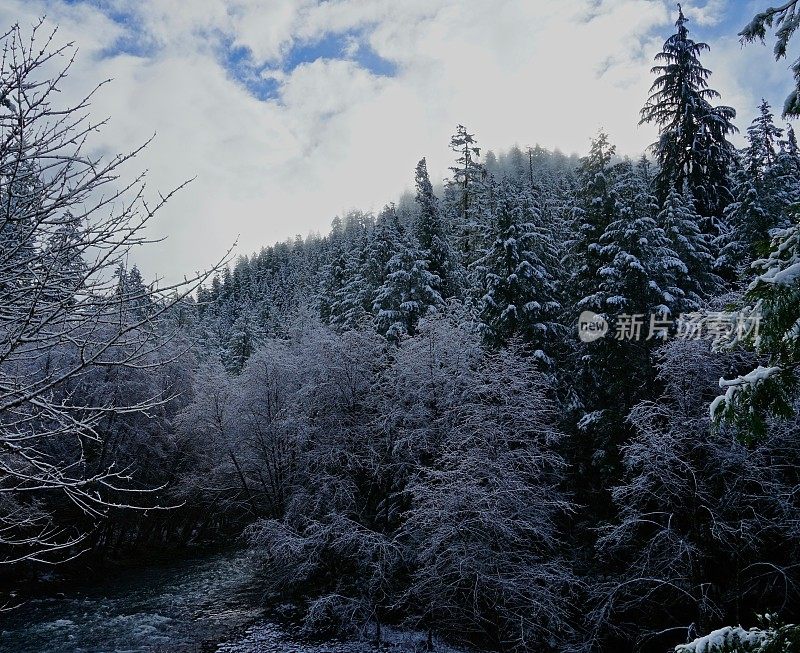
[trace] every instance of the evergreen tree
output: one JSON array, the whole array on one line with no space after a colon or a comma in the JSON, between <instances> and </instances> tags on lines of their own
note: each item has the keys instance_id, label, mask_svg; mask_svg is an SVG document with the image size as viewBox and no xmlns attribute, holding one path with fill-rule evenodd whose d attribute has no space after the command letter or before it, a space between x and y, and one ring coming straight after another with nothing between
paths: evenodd
<instances>
[{"instance_id":1,"label":"evergreen tree","mask_svg":"<svg viewBox=\"0 0 800 653\"><path fill-rule=\"evenodd\" d=\"M685 272L685 267L672 247L669 239L656 220L658 208L655 196L651 193L646 175L646 168L626 162L621 164L614 185L615 217L606 227L599 241L599 253L602 263L596 274L598 285L596 291L581 302L582 307L610 315L671 313L683 298L683 293L675 284L676 273Z\"/></svg>"},{"instance_id":2,"label":"evergreen tree","mask_svg":"<svg viewBox=\"0 0 800 653\"><path fill-rule=\"evenodd\" d=\"M655 59L658 65L651 68L656 77L651 87L649 97L641 112L640 123L656 123L660 132L659 140L652 146L660 168L658 179L659 200L663 202L671 188L682 190L686 184L695 200L697 210L703 219L703 232L714 235L719 229L718 222L725 207L731 199L727 178L734 150L726 137L737 130L731 122L735 115L735 110L726 106L712 106L711 101L719 97L719 93L707 86L711 72L700 63L699 54L710 49L709 45L689 39L686 20L679 5L679 15L676 25L676 33L669 37Z\"/></svg>"},{"instance_id":3,"label":"evergreen tree","mask_svg":"<svg viewBox=\"0 0 800 653\"><path fill-rule=\"evenodd\" d=\"M260 341L260 330L255 315L255 309L252 303L248 302L239 307L238 315L233 322L228 332L228 336L223 347L221 359L229 371L237 374L241 372L250 356L255 352Z\"/></svg>"},{"instance_id":4,"label":"evergreen tree","mask_svg":"<svg viewBox=\"0 0 800 653\"><path fill-rule=\"evenodd\" d=\"M379 332L393 342L398 343L403 335L415 336L418 321L433 308L441 305L443 301L438 290L439 278L428 270L427 263L408 241L400 243L400 250L392 256L387 266L388 273L385 281L376 293L373 305L375 313L375 324Z\"/></svg>"},{"instance_id":5,"label":"evergreen tree","mask_svg":"<svg viewBox=\"0 0 800 653\"><path fill-rule=\"evenodd\" d=\"M346 281L342 287L334 291L331 304L329 321L331 325L341 330L355 329L364 323L371 310L372 300L375 288L368 282L363 272L368 254L366 233L362 232L361 236L355 243L354 248L347 257L345 276Z\"/></svg>"},{"instance_id":6,"label":"evergreen tree","mask_svg":"<svg viewBox=\"0 0 800 653\"><path fill-rule=\"evenodd\" d=\"M692 198L671 188L658 216L657 224L664 231L677 258L683 264L674 268L676 276L675 285L682 290L682 298L672 307L681 311L696 311L705 304L705 300L721 287L722 280L714 273L715 260L710 250L707 236L699 230L699 217L694 209Z\"/></svg>"},{"instance_id":7,"label":"evergreen tree","mask_svg":"<svg viewBox=\"0 0 800 653\"><path fill-rule=\"evenodd\" d=\"M567 260L571 271L570 288L579 313L582 309L581 304L584 297L594 292L597 284L596 274L602 263L600 239L608 224L615 218L615 204L611 189L611 175L610 162L615 153L615 147L609 143L607 134L600 132L596 138L592 141L589 154L581 160L578 175L581 186L578 191L577 204L574 210L572 234Z\"/></svg>"},{"instance_id":8,"label":"evergreen tree","mask_svg":"<svg viewBox=\"0 0 800 653\"><path fill-rule=\"evenodd\" d=\"M746 166L750 175L761 176L775 164L780 142L783 135L783 130L775 126L770 106L763 98L758 108L759 113L747 129L747 138L749 145L746 151Z\"/></svg>"},{"instance_id":9,"label":"evergreen tree","mask_svg":"<svg viewBox=\"0 0 800 653\"><path fill-rule=\"evenodd\" d=\"M398 216L394 205L390 204L384 208L378 216L375 227L368 238L365 255L360 271L360 275L369 293L366 305L367 310L371 312L373 308L374 294L384 283L388 274L388 265L393 256L400 250L403 239L403 235Z\"/></svg>"},{"instance_id":10,"label":"evergreen tree","mask_svg":"<svg viewBox=\"0 0 800 653\"><path fill-rule=\"evenodd\" d=\"M741 323L734 332L730 343L723 343L720 347L748 345L766 358L765 364L728 380L720 379L720 387L725 388L725 394L717 398L709 408L712 418L740 423L751 437L761 437L765 432L767 415L772 414L785 419L793 414L800 362L800 222L775 234L768 256L751 264L756 275L745 293L746 306L740 313Z\"/></svg>"},{"instance_id":11,"label":"evergreen tree","mask_svg":"<svg viewBox=\"0 0 800 653\"><path fill-rule=\"evenodd\" d=\"M767 236L773 220L764 204L762 194L763 184L746 168L737 172L737 183L735 191L735 200L725 210L726 231L720 240L724 242L716 264L723 274L737 276L746 270L756 253L757 246L770 236Z\"/></svg>"},{"instance_id":12,"label":"evergreen tree","mask_svg":"<svg viewBox=\"0 0 800 653\"><path fill-rule=\"evenodd\" d=\"M455 165L450 167L453 176L446 185L445 194L445 201L451 217L451 223L456 226L456 235L465 266L469 266L476 258L484 224L487 205L486 188L487 173L483 165L479 162L480 150L473 134L469 133L463 125L458 125L456 132L451 138L450 147L456 155Z\"/></svg>"},{"instance_id":13,"label":"evergreen tree","mask_svg":"<svg viewBox=\"0 0 800 653\"><path fill-rule=\"evenodd\" d=\"M776 40L773 50L776 61L786 57L789 41L800 24L800 13L798 13L798 0L789 0L776 7L770 7L756 14L752 19L739 33L742 43L748 43L758 40L764 42L767 27L774 27ZM800 116L800 59L796 59L790 67L794 78L794 88L785 100L783 108L783 118L795 118Z\"/></svg>"},{"instance_id":14,"label":"evergreen tree","mask_svg":"<svg viewBox=\"0 0 800 653\"><path fill-rule=\"evenodd\" d=\"M58 288L57 295L49 298L54 301L74 302L77 293L82 289L85 280L86 264L83 257L85 248L80 244L82 224L80 220L67 211L53 232L47 238L44 244L45 256L43 257L44 269L42 273L55 281Z\"/></svg>"},{"instance_id":15,"label":"evergreen tree","mask_svg":"<svg viewBox=\"0 0 800 653\"><path fill-rule=\"evenodd\" d=\"M454 296L457 291L457 285L455 277L454 260L437 201L428 174L425 157L417 165L415 172L416 198L419 209L419 213L415 222L415 235L421 250L421 254L429 262L429 270L439 277L441 294L444 299Z\"/></svg>"},{"instance_id":16,"label":"evergreen tree","mask_svg":"<svg viewBox=\"0 0 800 653\"><path fill-rule=\"evenodd\" d=\"M726 210L727 232L723 238L725 244L721 251L720 266L727 266L738 274L746 270L756 257L767 255L772 230L789 225L789 208L800 199L800 184L798 180L798 158L792 154L794 135L790 134L788 142L782 140L783 130L775 126L769 104L763 100L759 106L759 113L747 130L748 145L742 153L742 165L736 172L735 200Z\"/></svg>"},{"instance_id":17,"label":"evergreen tree","mask_svg":"<svg viewBox=\"0 0 800 653\"><path fill-rule=\"evenodd\" d=\"M555 247L541 223L541 215L532 202L529 194L522 193L509 182L505 181L499 185L487 246L474 267L478 291L480 328L487 342L493 345L504 345L515 336L534 344L542 358L548 340L552 340L556 331L555 318L560 305L556 299L555 283L551 271L556 265Z\"/></svg>"},{"instance_id":18,"label":"evergreen tree","mask_svg":"<svg viewBox=\"0 0 800 653\"><path fill-rule=\"evenodd\" d=\"M129 270L121 263L116 270L117 284L116 295L124 300L124 307L128 318L137 321L141 320L152 306L151 294L144 281L138 267L134 264Z\"/></svg>"},{"instance_id":19,"label":"evergreen tree","mask_svg":"<svg viewBox=\"0 0 800 653\"><path fill-rule=\"evenodd\" d=\"M334 313L335 309L336 298L348 282L348 253L345 244L342 239L333 240L329 263L324 266L321 281L319 304L320 316L323 323L328 324L332 323L336 317Z\"/></svg>"},{"instance_id":20,"label":"evergreen tree","mask_svg":"<svg viewBox=\"0 0 800 653\"><path fill-rule=\"evenodd\" d=\"M648 184L648 167L625 161L610 171L599 172L588 188L603 192L592 201L594 215L607 223L599 236L589 245L591 268L586 269L584 287L590 291L577 301L577 311L591 311L605 316L610 332L596 341L580 344L574 379L582 410L577 426L578 433L569 455L577 474L575 481L576 490L591 511L602 513L613 509L604 490L621 472L620 450L632 433L624 419L632 405L648 395L653 386L655 374L650 353L670 324L668 317L683 303L683 293L676 283L677 277L685 268L657 220L658 206Z\"/></svg>"}]
</instances>

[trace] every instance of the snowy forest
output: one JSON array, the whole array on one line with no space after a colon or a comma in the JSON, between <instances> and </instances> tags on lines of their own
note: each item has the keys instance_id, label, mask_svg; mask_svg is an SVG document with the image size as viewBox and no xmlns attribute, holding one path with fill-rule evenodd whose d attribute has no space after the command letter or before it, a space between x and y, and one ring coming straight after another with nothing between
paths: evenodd
<instances>
[{"instance_id":1,"label":"snowy forest","mask_svg":"<svg viewBox=\"0 0 800 653\"><path fill-rule=\"evenodd\" d=\"M673 30L654 59L650 95L642 99L641 122L657 126L661 137L640 159L618 156L609 135L600 131L581 157L535 147L493 152L467 126L455 126L449 177L431 180L423 155L410 175L415 189L376 213L353 211L334 218L328 234L290 240L233 260L221 250L220 262L175 284L160 284L130 262L150 240L145 227L173 193L151 199L142 176L130 173L140 148L109 160L86 154L97 124L89 113L93 91L78 105L64 107L59 96L75 53L40 25L31 33L16 27L5 33L0 82L0 612L26 610L20 589L44 569L80 570L145 552L243 546L258 567L261 601L288 606L299 637L362 638L379 644L387 627L421 632L425 649L440 642L502 652L677 651L696 653L800 650L800 541L800 398L796 392L800 355L800 148L789 120L800 114L797 90L776 111L764 100L736 148L735 108L724 105L702 60L706 49L678 7ZM779 60L800 20L800 7L790 3L757 15L741 34L745 42L774 37Z\"/></svg>"}]
</instances>

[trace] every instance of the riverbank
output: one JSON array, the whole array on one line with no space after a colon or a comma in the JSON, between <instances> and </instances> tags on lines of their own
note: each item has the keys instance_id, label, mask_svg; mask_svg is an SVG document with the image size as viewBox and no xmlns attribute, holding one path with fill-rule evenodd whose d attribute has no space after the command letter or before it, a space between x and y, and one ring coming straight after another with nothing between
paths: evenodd
<instances>
[{"instance_id":1,"label":"riverbank","mask_svg":"<svg viewBox=\"0 0 800 653\"><path fill-rule=\"evenodd\" d=\"M146 565L135 563L107 568L103 575L88 574L82 579L71 578L70 583L44 582L31 589L20 608L0 614L0 653L373 653L377 650L371 641L324 642L320 643L301 641L290 633L288 628L269 620L276 615L265 610L258 564L247 551L230 551L191 556L180 559L157 559ZM381 650L404 653L426 650L425 634L383 627ZM435 653L461 653L444 643L434 640Z\"/></svg>"},{"instance_id":2,"label":"riverbank","mask_svg":"<svg viewBox=\"0 0 800 653\"><path fill-rule=\"evenodd\" d=\"M293 638L280 626L271 622L263 622L248 628L243 636L221 645L217 648L216 653L374 653L378 650L372 642L364 641L328 641L319 643L301 642ZM423 633L404 631L384 627L382 631L382 641L380 649L394 653L415 653L427 650L425 637ZM434 653L464 653L464 649L456 649L434 638Z\"/></svg>"}]
</instances>

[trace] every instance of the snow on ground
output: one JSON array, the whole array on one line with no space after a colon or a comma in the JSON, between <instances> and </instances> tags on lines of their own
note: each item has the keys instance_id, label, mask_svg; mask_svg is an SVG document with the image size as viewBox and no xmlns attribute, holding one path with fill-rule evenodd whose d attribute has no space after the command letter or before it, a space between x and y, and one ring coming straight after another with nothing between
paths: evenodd
<instances>
[{"instance_id":1,"label":"snow on ground","mask_svg":"<svg viewBox=\"0 0 800 653\"><path fill-rule=\"evenodd\" d=\"M293 640L289 634L279 626L273 623L266 622L252 627L238 640L220 645L215 653L374 653L376 649L371 641L355 641L312 643ZM386 650L395 653L412 653L425 650L425 634L418 632L401 631L385 627L382 636ZM455 649L436 639L434 639L434 650L438 653L464 653L463 649Z\"/></svg>"}]
</instances>

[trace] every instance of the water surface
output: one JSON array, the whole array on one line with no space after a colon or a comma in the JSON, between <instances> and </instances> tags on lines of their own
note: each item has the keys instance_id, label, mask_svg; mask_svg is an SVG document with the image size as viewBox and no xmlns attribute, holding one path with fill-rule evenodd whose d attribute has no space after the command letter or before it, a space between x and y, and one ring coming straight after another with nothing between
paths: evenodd
<instances>
[{"instance_id":1,"label":"water surface","mask_svg":"<svg viewBox=\"0 0 800 653\"><path fill-rule=\"evenodd\" d=\"M263 617L255 566L244 552L229 552L139 568L114 570L97 579L73 586L62 594L31 599L22 608L0 615L0 651L5 653L202 653L215 650L217 643L237 636Z\"/></svg>"}]
</instances>

